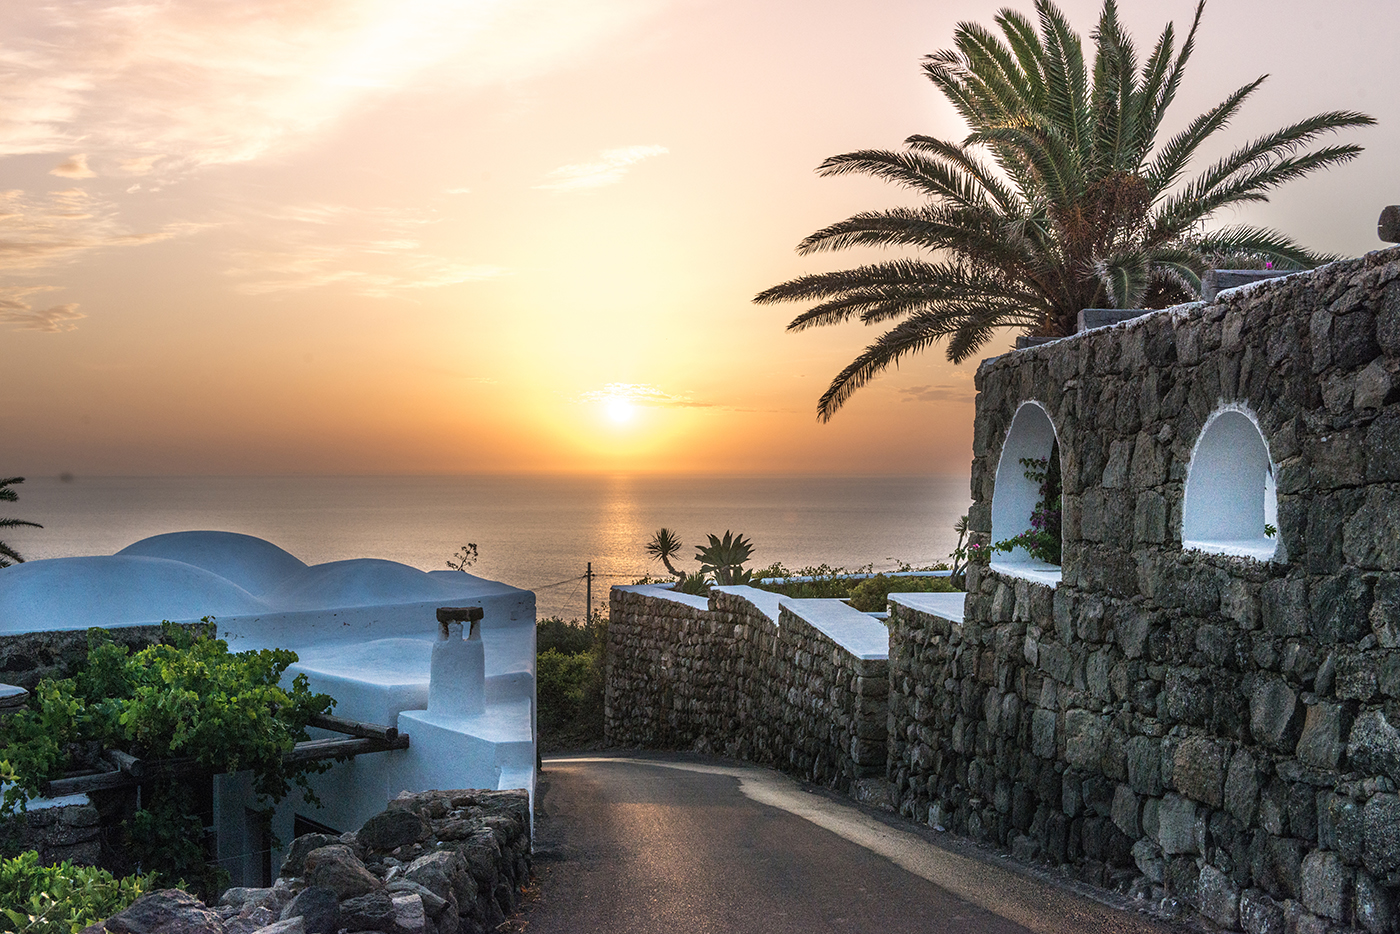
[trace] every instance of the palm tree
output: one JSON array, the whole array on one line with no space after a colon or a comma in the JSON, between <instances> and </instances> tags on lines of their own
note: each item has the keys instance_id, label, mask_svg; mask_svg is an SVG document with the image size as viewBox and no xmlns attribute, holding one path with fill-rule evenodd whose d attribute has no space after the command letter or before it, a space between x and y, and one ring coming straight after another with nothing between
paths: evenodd
<instances>
[{"instance_id":1,"label":"palm tree","mask_svg":"<svg viewBox=\"0 0 1400 934\"><path fill-rule=\"evenodd\" d=\"M1178 52L1173 26L1168 24L1140 69L1132 40L1123 32L1113 0L1106 0L1093 39L1094 61L1087 63L1081 40L1051 0L1035 0L1040 27L1008 8L995 17L1002 35L972 22L958 25L954 48L925 57L923 72L954 105L972 131L962 142L912 135L900 151L864 150L828 158L818 169L821 175L867 174L899 184L929 199L923 206L861 213L815 232L798 245L800 255L861 246L912 248L927 254L794 279L758 294L755 302L816 301L787 326L792 332L857 318L867 324L893 324L835 378L818 403L818 418L826 422L857 389L904 356L946 340L949 361L966 361L1001 327L1017 327L1035 335L1064 336L1075 332L1078 312L1087 307L1160 307L1198 296L1201 278L1213 259L1271 261L1276 268L1310 268L1331 258L1311 252L1277 231L1242 224L1206 231L1204 223L1223 208L1267 200L1267 193L1283 183L1354 158L1362 149L1350 143L1307 149L1323 133L1375 123L1370 116L1349 110L1318 114L1248 142L1184 183L1185 168L1200 146L1232 119L1265 77L1247 83L1160 144L1156 138L1193 49L1204 0Z\"/></svg>"},{"instance_id":2,"label":"palm tree","mask_svg":"<svg viewBox=\"0 0 1400 934\"><path fill-rule=\"evenodd\" d=\"M686 576L685 572L677 570L671 563L671 558L675 557L683 546L675 532L664 527L659 529L645 547L652 560L660 560L665 566L669 573L683 581Z\"/></svg>"},{"instance_id":3,"label":"palm tree","mask_svg":"<svg viewBox=\"0 0 1400 934\"><path fill-rule=\"evenodd\" d=\"M18 500L17 492L9 487L24 482L24 477L11 477L0 480L0 501L9 502L14 502ZM10 567L12 563L23 563L25 559L14 549L0 540L0 568ZM0 529L24 526L42 528L40 524L24 520L8 518L0 518Z\"/></svg>"}]
</instances>

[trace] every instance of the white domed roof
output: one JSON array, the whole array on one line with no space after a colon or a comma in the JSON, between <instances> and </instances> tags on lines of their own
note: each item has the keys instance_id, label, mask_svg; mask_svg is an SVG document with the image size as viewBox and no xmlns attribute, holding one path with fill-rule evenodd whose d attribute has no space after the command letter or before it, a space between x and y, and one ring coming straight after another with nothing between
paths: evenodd
<instances>
[{"instance_id":1,"label":"white domed roof","mask_svg":"<svg viewBox=\"0 0 1400 934\"><path fill-rule=\"evenodd\" d=\"M230 581L257 596L265 595L289 577L306 570L306 564L283 549L263 539L244 534L220 531L187 531L156 535L137 542L119 551L117 555L156 557L178 561L207 570Z\"/></svg>"}]
</instances>

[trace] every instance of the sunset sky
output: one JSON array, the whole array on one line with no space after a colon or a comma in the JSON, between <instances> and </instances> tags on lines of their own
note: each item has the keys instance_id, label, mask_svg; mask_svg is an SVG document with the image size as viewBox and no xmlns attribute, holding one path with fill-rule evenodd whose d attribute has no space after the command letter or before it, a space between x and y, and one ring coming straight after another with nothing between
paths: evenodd
<instances>
[{"instance_id":1,"label":"sunset sky","mask_svg":"<svg viewBox=\"0 0 1400 934\"><path fill-rule=\"evenodd\" d=\"M871 259L852 252L802 259L792 249L805 234L857 211L910 203L897 189L866 178L819 179L812 170L826 155L899 143L914 132L961 139L966 130L918 69L921 55L949 47L957 20L990 23L999 3L976 0L155 0L60 0L9 5L0 35L0 474L350 474L596 471L767 473L962 473L970 461L973 363L953 368L934 351L861 390L829 425L815 421L815 401L832 376L876 334L857 325L790 334L783 328L802 306L755 307L752 295L787 278ZM1400 104L1392 50L1400 46L1400 14L1393 0L1213 0L1169 131L1263 72L1273 75L1207 156L1322 109L1362 109L1380 124L1343 137L1367 147L1359 161L1283 188L1270 203L1219 219L1273 225L1314 248L1353 256L1381 247L1374 230L1380 208L1400 201ZM1188 27L1194 0L1120 1L1144 55L1167 19ZM1062 3L1082 35L1092 31L1098 0Z\"/></svg>"}]
</instances>

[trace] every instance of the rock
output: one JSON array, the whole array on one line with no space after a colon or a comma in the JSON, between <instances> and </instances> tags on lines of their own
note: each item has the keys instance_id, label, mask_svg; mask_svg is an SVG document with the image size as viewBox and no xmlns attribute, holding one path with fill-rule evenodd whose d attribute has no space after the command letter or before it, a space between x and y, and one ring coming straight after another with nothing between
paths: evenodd
<instances>
[{"instance_id":1,"label":"rock","mask_svg":"<svg viewBox=\"0 0 1400 934\"><path fill-rule=\"evenodd\" d=\"M1347 750L1350 767L1373 776L1385 776L1400 782L1400 732L1390 725L1384 713L1378 709L1359 714L1351 730Z\"/></svg>"},{"instance_id":2,"label":"rock","mask_svg":"<svg viewBox=\"0 0 1400 934\"><path fill-rule=\"evenodd\" d=\"M1111 818L1116 826L1130 839L1136 839L1141 836L1140 815L1138 798L1126 784L1119 784L1116 788L1112 804Z\"/></svg>"},{"instance_id":3,"label":"rock","mask_svg":"<svg viewBox=\"0 0 1400 934\"><path fill-rule=\"evenodd\" d=\"M1158 796L1164 791L1160 776L1161 752L1160 741L1152 737L1142 736L1134 736L1126 744L1128 780L1133 791L1140 794Z\"/></svg>"},{"instance_id":4,"label":"rock","mask_svg":"<svg viewBox=\"0 0 1400 934\"><path fill-rule=\"evenodd\" d=\"M1222 806L1225 769L1223 750L1220 744L1205 737L1193 736L1184 740L1177 746L1173 766L1173 782L1178 791L1195 800L1216 808Z\"/></svg>"},{"instance_id":5,"label":"rock","mask_svg":"<svg viewBox=\"0 0 1400 934\"><path fill-rule=\"evenodd\" d=\"M164 889L140 897L125 909L105 920L105 929L112 934L224 934L224 925L216 912L206 906L196 897L178 889Z\"/></svg>"},{"instance_id":6,"label":"rock","mask_svg":"<svg viewBox=\"0 0 1400 934\"><path fill-rule=\"evenodd\" d=\"M424 902L417 893L404 893L392 896L394 934L424 934L427 926L427 920Z\"/></svg>"},{"instance_id":7,"label":"rock","mask_svg":"<svg viewBox=\"0 0 1400 934\"><path fill-rule=\"evenodd\" d=\"M254 934L307 934L304 919L300 916L275 922L257 930Z\"/></svg>"},{"instance_id":8,"label":"rock","mask_svg":"<svg viewBox=\"0 0 1400 934\"><path fill-rule=\"evenodd\" d=\"M394 808L382 812L367 820L357 833L359 844L369 850L389 852L398 847L420 842L430 835L429 823L412 810Z\"/></svg>"},{"instance_id":9,"label":"rock","mask_svg":"<svg viewBox=\"0 0 1400 934\"><path fill-rule=\"evenodd\" d=\"M1198 849L1195 832L1196 826L1196 805L1190 800L1175 794L1169 794L1164 797L1158 810L1158 842L1163 852L1169 855L1198 853Z\"/></svg>"},{"instance_id":10,"label":"rock","mask_svg":"<svg viewBox=\"0 0 1400 934\"><path fill-rule=\"evenodd\" d=\"M1249 889L1241 894L1239 904L1239 922L1246 934L1285 934L1283 909L1266 894L1256 889Z\"/></svg>"},{"instance_id":11,"label":"rock","mask_svg":"<svg viewBox=\"0 0 1400 934\"><path fill-rule=\"evenodd\" d=\"M1143 838L1135 842L1131 850L1135 865L1144 876L1151 882L1159 885L1164 881L1165 873L1165 863L1161 850L1150 840Z\"/></svg>"},{"instance_id":12,"label":"rock","mask_svg":"<svg viewBox=\"0 0 1400 934\"><path fill-rule=\"evenodd\" d=\"M334 891L321 886L312 885L296 895L282 911L280 919L284 921L299 917L303 920L306 934L336 934L339 929L339 901Z\"/></svg>"},{"instance_id":13,"label":"rock","mask_svg":"<svg viewBox=\"0 0 1400 934\"><path fill-rule=\"evenodd\" d=\"M280 872L281 877L294 877L301 876L305 870L305 860L308 853L315 849L337 843L338 837L324 834L315 833L303 835L294 839L289 847Z\"/></svg>"},{"instance_id":14,"label":"rock","mask_svg":"<svg viewBox=\"0 0 1400 934\"><path fill-rule=\"evenodd\" d=\"M1383 887L1365 870L1356 871L1353 910L1354 922L1372 934L1386 934L1394 930L1395 911L1392 899Z\"/></svg>"},{"instance_id":15,"label":"rock","mask_svg":"<svg viewBox=\"0 0 1400 934\"><path fill-rule=\"evenodd\" d=\"M1065 712L1065 759L1072 766L1084 768L1098 768L1103 757L1106 724L1101 716L1086 710L1075 709Z\"/></svg>"},{"instance_id":16,"label":"rock","mask_svg":"<svg viewBox=\"0 0 1400 934\"><path fill-rule=\"evenodd\" d=\"M1345 708L1340 704L1318 703L1307 708L1305 720L1295 754L1303 763L1320 769L1333 770L1338 769L1345 746L1343 739L1348 726Z\"/></svg>"},{"instance_id":17,"label":"rock","mask_svg":"<svg viewBox=\"0 0 1400 934\"><path fill-rule=\"evenodd\" d=\"M1313 913L1339 921L1344 919L1352 886L1351 874L1336 853L1320 850L1307 854L1302 863L1302 901Z\"/></svg>"},{"instance_id":18,"label":"rock","mask_svg":"<svg viewBox=\"0 0 1400 934\"><path fill-rule=\"evenodd\" d=\"M1249 826L1252 822L1258 805L1259 783L1257 766L1253 755L1242 746L1231 757L1226 778L1224 792L1224 803L1226 810L1244 826Z\"/></svg>"},{"instance_id":19,"label":"rock","mask_svg":"<svg viewBox=\"0 0 1400 934\"><path fill-rule=\"evenodd\" d=\"M465 858L459 852L443 850L427 854L417 859L404 871L402 878L418 883L439 897L446 899L451 893L463 909L475 903L478 892L478 885Z\"/></svg>"},{"instance_id":20,"label":"rock","mask_svg":"<svg viewBox=\"0 0 1400 934\"><path fill-rule=\"evenodd\" d=\"M1056 715L1054 710L1037 709L1032 712L1031 720L1032 746L1033 754L1042 758L1053 759L1056 754L1055 727L1056 723Z\"/></svg>"},{"instance_id":21,"label":"rock","mask_svg":"<svg viewBox=\"0 0 1400 934\"><path fill-rule=\"evenodd\" d=\"M394 929L395 911L393 897L383 891L376 891L343 900L339 904L341 929L352 932L365 931L390 932Z\"/></svg>"},{"instance_id":22,"label":"rock","mask_svg":"<svg viewBox=\"0 0 1400 934\"><path fill-rule=\"evenodd\" d=\"M276 914L267 907L258 906L245 909L230 919L225 919L225 934L250 934L274 923L277 919Z\"/></svg>"},{"instance_id":23,"label":"rock","mask_svg":"<svg viewBox=\"0 0 1400 934\"><path fill-rule=\"evenodd\" d=\"M1197 881L1197 906L1202 914L1223 928L1232 929L1236 927L1239 915L1239 892L1228 876L1213 865L1207 864L1201 868Z\"/></svg>"},{"instance_id":24,"label":"rock","mask_svg":"<svg viewBox=\"0 0 1400 934\"><path fill-rule=\"evenodd\" d=\"M405 879L398 879L385 885L385 891L393 897L398 895L415 894L419 896L426 912L429 917L437 917L449 903L445 897L436 894L421 884Z\"/></svg>"},{"instance_id":25,"label":"rock","mask_svg":"<svg viewBox=\"0 0 1400 934\"><path fill-rule=\"evenodd\" d=\"M1366 868L1378 875L1388 873L1400 867L1400 834L1396 833L1396 828L1400 826L1400 796L1393 794L1376 794L1368 800L1363 810L1364 838L1364 861Z\"/></svg>"},{"instance_id":26,"label":"rock","mask_svg":"<svg viewBox=\"0 0 1400 934\"><path fill-rule=\"evenodd\" d=\"M338 844L317 848L306 855L306 877L312 885L325 887L335 892L339 899L352 898L381 888L381 883L365 866L347 846Z\"/></svg>"},{"instance_id":27,"label":"rock","mask_svg":"<svg viewBox=\"0 0 1400 934\"><path fill-rule=\"evenodd\" d=\"M1292 752L1301 731L1302 717L1297 695L1280 679L1270 678L1260 682L1253 691L1250 702L1250 728L1256 741L1280 752Z\"/></svg>"}]
</instances>

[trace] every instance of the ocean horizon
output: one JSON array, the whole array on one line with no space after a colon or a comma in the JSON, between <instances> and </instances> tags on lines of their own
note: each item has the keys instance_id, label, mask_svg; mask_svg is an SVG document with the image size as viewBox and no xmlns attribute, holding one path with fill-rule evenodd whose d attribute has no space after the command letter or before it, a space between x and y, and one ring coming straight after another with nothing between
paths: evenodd
<instances>
[{"instance_id":1,"label":"ocean horizon","mask_svg":"<svg viewBox=\"0 0 1400 934\"><path fill-rule=\"evenodd\" d=\"M608 587L647 575L666 577L665 568L648 559L643 546L661 525L676 530L685 546L676 564L695 571L694 550L709 534L744 533L755 545L752 568L780 562L792 569L819 564L892 570L900 561L920 565L946 560L957 542L952 526L971 504L968 476L583 476L477 475L470 476L102 477L29 477L15 488L20 501L5 504L4 515L41 523L44 529L7 529L4 539L28 560L113 553L152 534L191 530L233 531L265 538L311 565L353 558L385 558L425 570L442 569L464 543L476 542L480 557L469 572L536 592L538 616L583 617L586 599L585 568L593 563L593 608L606 610Z\"/></svg>"}]
</instances>

